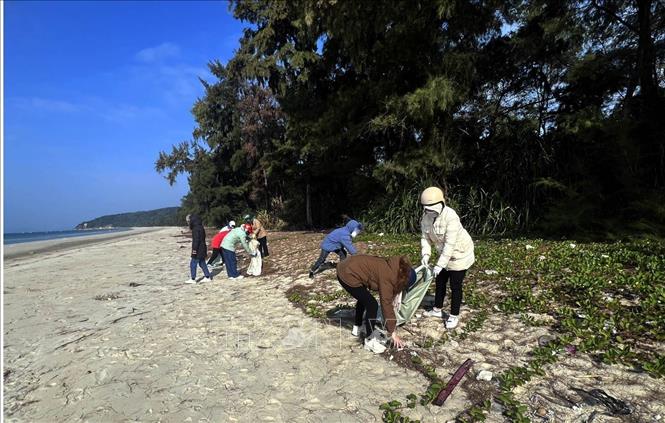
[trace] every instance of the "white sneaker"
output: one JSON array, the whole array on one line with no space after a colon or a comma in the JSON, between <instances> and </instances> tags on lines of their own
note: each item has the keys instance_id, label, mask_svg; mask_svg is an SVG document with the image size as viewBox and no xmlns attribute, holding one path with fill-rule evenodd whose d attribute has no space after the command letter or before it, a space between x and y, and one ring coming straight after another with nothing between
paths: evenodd
<instances>
[{"instance_id":1,"label":"white sneaker","mask_svg":"<svg viewBox=\"0 0 665 423\"><path fill-rule=\"evenodd\" d=\"M447 320L445 324L445 325L447 329L451 329L455 328L458 324L459 320L459 317L458 316L450 315Z\"/></svg>"},{"instance_id":2,"label":"white sneaker","mask_svg":"<svg viewBox=\"0 0 665 423\"><path fill-rule=\"evenodd\" d=\"M387 347L380 342L377 338L367 338L364 342L364 349L371 351L376 354L380 354L386 351Z\"/></svg>"},{"instance_id":3,"label":"white sneaker","mask_svg":"<svg viewBox=\"0 0 665 423\"><path fill-rule=\"evenodd\" d=\"M234 277L229 278L232 280L237 280L242 279L245 277L242 275L238 275L240 276Z\"/></svg>"},{"instance_id":4,"label":"white sneaker","mask_svg":"<svg viewBox=\"0 0 665 423\"><path fill-rule=\"evenodd\" d=\"M209 278L205 277L199 282L201 283L205 283L212 282L213 280Z\"/></svg>"},{"instance_id":5,"label":"white sneaker","mask_svg":"<svg viewBox=\"0 0 665 423\"><path fill-rule=\"evenodd\" d=\"M435 317L442 318L443 316L442 310L437 310L433 308L432 310L429 310L424 313L424 316L429 317Z\"/></svg>"},{"instance_id":6,"label":"white sneaker","mask_svg":"<svg viewBox=\"0 0 665 423\"><path fill-rule=\"evenodd\" d=\"M189 279L183 283L187 284L196 284L196 280L194 279Z\"/></svg>"},{"instance_id":7,"label":"white sneaker","mask_svg":"<svg viewBox=\"0 0 665 423\"><path fill-rule=\"evenodd\" d=\"M353 325L352 334L354 336L365 336L366 332L364 325L362 326Z\"/></svg>"}]
</instances>

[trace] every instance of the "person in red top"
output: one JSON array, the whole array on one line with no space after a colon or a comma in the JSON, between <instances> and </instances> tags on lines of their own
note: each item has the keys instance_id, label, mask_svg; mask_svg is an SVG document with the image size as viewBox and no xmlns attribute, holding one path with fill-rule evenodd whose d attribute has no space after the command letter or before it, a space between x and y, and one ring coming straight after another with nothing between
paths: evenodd
<instances>
[{"instance_id":1,"label":"person in red top","mask_svg":"<svg viewBox=\"0 0 665 423\"><path fill-rule=\"evenodd\" d=\"M223 257L221 253L221 244L224 238L235 226L235 221L231 220L228 225L223 228L212 238L211 242L212 254L207 264L210 266L219 256L222 267L224 264Z\"/></svg>"},{"instance_id":2,"label":"person in red top","mask_svg":"<svg viewBox=\"0 0 665 423\"><path fill-rule=\"evenodd\" d=\"M253 234L253 228L251 224L252 223L246 223L242 225L244 227L248 237Z\"/></svg>"}]
</instances>

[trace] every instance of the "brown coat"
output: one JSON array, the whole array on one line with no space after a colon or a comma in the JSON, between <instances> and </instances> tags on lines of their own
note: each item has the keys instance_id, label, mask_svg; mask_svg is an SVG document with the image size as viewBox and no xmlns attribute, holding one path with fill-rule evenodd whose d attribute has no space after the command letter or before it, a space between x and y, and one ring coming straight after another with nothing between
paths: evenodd
<instances>
[{"instance_id":1,"label":"brown coat","mask_svg":"<svg viewBox=\"0 0 665 423\"><path fill-rule=\"evenodd\" d=\"M358 287L363 286L369 289L379 292L379 301L388 332L393 333L396 327L396 318L392 304L394 297L405 288L411 265L406 257L398 257L384 258L365 255L355 255L342 260L337 266L337 273L340 280L352 287Z\"/></svg>"},{"instance_id":2,"label":"brown coat","mask_svg":"<svg viewBox=\"0 0 665 423\"><path fill-rule=\"evenodd\" d=\"M256 236L257 239L267 236L267 232L264 228L262 224L258 219L254 218L252 224L252 228L253 232Z\"/></svg>"}]
</instances>

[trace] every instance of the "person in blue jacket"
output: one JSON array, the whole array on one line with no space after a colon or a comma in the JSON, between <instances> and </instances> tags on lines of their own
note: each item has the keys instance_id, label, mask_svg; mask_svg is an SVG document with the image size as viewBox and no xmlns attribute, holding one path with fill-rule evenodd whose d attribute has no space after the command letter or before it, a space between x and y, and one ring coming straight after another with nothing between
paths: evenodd
<instances>
[{"instance_id":1,"label":"person in blue jacket","mask_svg":"<svg viewBox=\"0 0 665 423\"><path fill-rule=\"evenodd\" d=\"M348 254L355 255L357 251L352 242L355 237L362 231L362 224L355 220L351 220L344 226L334 230L326 236L320 245L321 249L320 256L310 270L309 277L313 278L314 274L318 272L329 254L333 252L339 256L340 260L344 260Z\"/></svg>"}]
</instances>

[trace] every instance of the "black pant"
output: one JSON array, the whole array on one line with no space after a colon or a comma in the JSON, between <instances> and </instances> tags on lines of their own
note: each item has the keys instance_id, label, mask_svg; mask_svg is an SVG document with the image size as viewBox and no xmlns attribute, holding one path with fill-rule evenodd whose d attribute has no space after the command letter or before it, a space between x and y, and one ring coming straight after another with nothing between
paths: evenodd
<instances>
[{"instance_id":1,"label":"black pant","mask_svg":"<svg viewBox=\"0 0 665 423\"><path fill-rule=\"evenodd\" d=\"M269 254L267 244L267 237L265 236L261 238L256 238L259 243L259 248L258 248L260 253L263 258L264 258L270 255Z\"/></svg>"},{"instance_id":2,"label":"black pant","mask_svg":"<svg viewBox=\"0 0 665 423\"><path fill-rule=\"evenodd\" d=\"M212 254L211 257L207 263L209 265L211 265L217 257L220 257L221 263L224 264L223 256L222 256L221 252L221 248L213 248Z\"/></svg>"},{"instance_id":3,"label":"black pant","mask_svg":"<svg viewBox=\"0 0 665 423\"><path fill-rule=\"evenodd\" d=\"M445 297L447 281L450 279L451 290L452 294L451 307L451 314L456 316L459 315L462 299L463 287L463 280L465 276L466 270L458 271L451 271L443 269L438 275L436 279L436 290L434 306L437 308L442 308Z\"/></svg>"},{"instance_id":4,"label":"black pant","mask_svg":"<svg viewBox=\"0 0 665 423\"><path fill-rule=\"evenodd\" d=\"M359 327L363 322L363 315L366 311L365 327L366 331L366 336L369 336L373 332L376 321L378 310L378 304L375 298L371 294L367 288L363 286L357 287L351 287L345 283L338 277L338 280L342 287L352 296L357 300L355 311L355 319L354 324Z\"/></svg>"},{"instance_id":5,"label":"black pant","mask_svg":"<svg viewBox=\"0 0 665 423\"><path fill-rule=\"evenodd\" d=\"M341 248L333 251L329 251L322 249L319 257L315 263L310 270L314 274L325 261L327 257L331 252L335 252L340 258L340 260L344 260L348 254L344 248Z\"/></svg>"}]
</instances>

